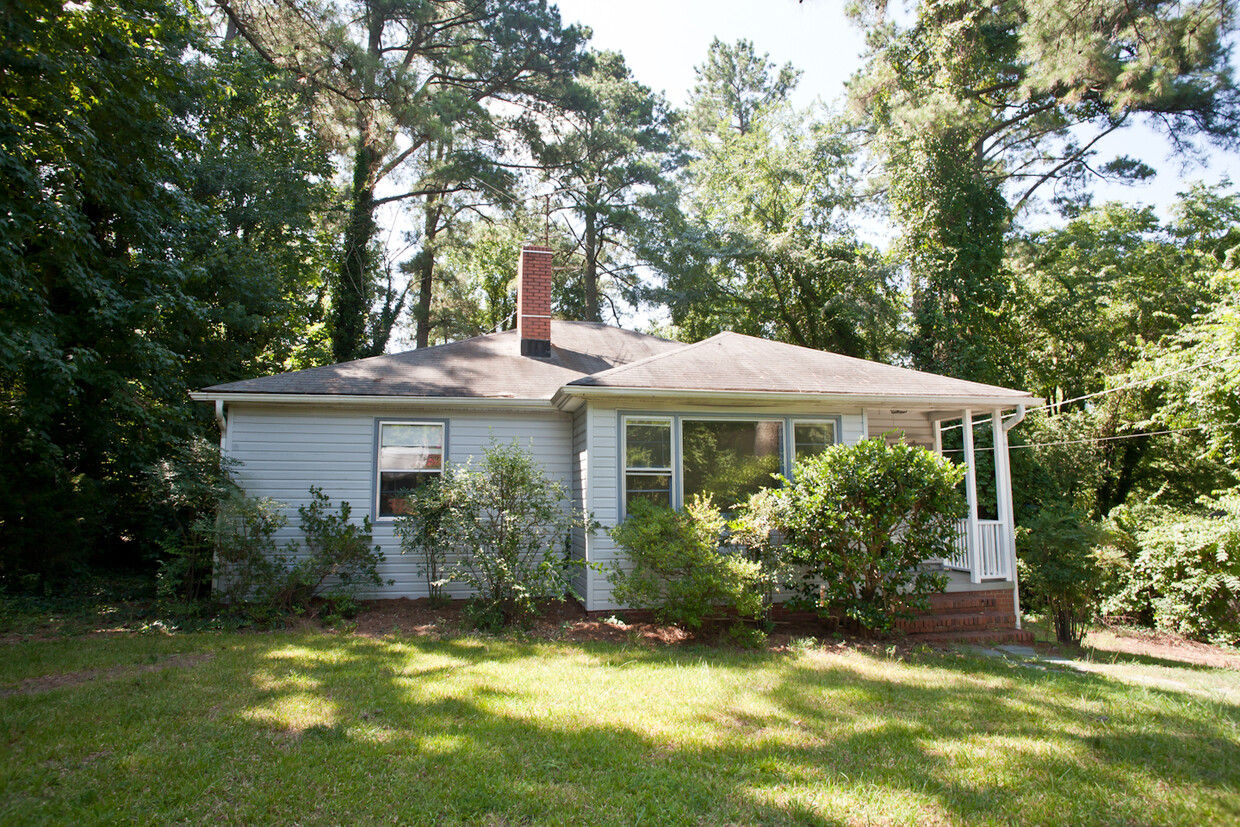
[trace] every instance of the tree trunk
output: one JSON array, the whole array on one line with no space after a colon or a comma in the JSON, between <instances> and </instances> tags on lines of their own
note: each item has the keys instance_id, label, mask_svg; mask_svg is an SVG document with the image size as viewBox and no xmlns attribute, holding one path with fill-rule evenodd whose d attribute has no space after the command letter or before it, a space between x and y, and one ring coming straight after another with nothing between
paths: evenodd
<instances>
[{"instance_id":1,"label":"tree trunk","mask_svg":"<svg viewBox=\"0 0 1240 827\"><path fill-rule=\"evenodd\" d=\"M584 321L601 322L598 292L598 246L595 199L591 197L584 214L585 222L584 245L585 264L583 277L584 285Z\"/></svg>"},{"instance_id":2,"label":"tree trunk","mask_svg":"<svg viewBox=\"0 0 1240 827\"><path fill-rule=\"evenodd\" d=\"M442 195L428 194L426 198L424 225L423 248L416 261L415 269L419 283L418 301L414 311L416 326L416 348L428 347L431 327L430 313L433 295L435 259L435 251L434 246L440 227Z\"/></svg>"}]
</instances>

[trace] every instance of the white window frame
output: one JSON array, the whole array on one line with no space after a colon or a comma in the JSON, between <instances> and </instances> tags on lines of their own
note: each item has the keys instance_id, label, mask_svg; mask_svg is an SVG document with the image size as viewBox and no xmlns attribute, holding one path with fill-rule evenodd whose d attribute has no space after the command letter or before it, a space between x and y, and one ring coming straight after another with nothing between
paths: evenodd
<instances>
[{"instance_id":1,"label":"white window frame","mask_svg":"<svg viewBox=\"0 0 1240 827\"><path fill-rule=\"evenodd\" d=\"M788 469L786 473L790 473L797 459L795 433L797 425L831 425L833 439L831 445L840 444L841 438L840 434L842 422L840 416L829 416L827 417L791 417L788 429Z\"/></svg>"},{"instance_id":2,"label":"white window frame","mask_svg":"<svg viewBox=\"0 0 1240 827\"><path fill-rule=\"evenodd\" d=\"M620 496L619 509L622 514L627 512L628 487L627 482L629 473L648 476L665 475L669 476L669 506L678 509L678 477L677 468L679 463L678 432L676 417L669 415L622 414L620 419L619 484ZM628 465L627 446L628 427L629 423L667 424L668 429L670 467L635 467L631 469Z\"/></svg>"},{"instance_id":3,"label":"white window frame","mask_svg":"<svg viewBox=\"0 0 1240 827\"><path fill-rule=\"evenodd\" d=\"M382 474L387 473L435 473L442 474L448 458L448 420L426 419L377 419L375 428L372 483L373 487L372 508L372 523L393 522L397 519L397 515L383 515L381 511L382 487ZM419 468L415 469L387 469L381 468L380 460L383 443L383 428L390 425L395 426L423 426L438 427L441 433L440 446L440 463L438 469Z\"/></svg>"}]
</instances>

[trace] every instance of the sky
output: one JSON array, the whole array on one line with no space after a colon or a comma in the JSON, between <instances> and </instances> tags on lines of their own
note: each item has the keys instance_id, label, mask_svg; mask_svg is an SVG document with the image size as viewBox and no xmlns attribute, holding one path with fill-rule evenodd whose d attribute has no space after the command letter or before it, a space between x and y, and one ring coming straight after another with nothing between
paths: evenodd
<instances>
[{"instance_id":1,"label":"sky","mask_svg":"<svg viewBox=\"0 0 1240 827\"><path fill-rule=\"evenodd\" d=\"M766 52L778 66L789 62L804 72L793 100L799 108L820 100L827 104L842 103L847 79L860 67L864 36L846 17L844 0L579 0L557 0L563 22L585 24L593 30L592 47L622 52L636 79L656 91L664 93L673 105L684 106L695 83L694 66L704 63L710 43L715 37L730 43L742 38L750 40L759 54ZM1184 167L1182 160L1169 158L1169 148L1164 138L1140 126L1111 136L1099 146L1102 159L1125 153L1144 161L1160 173L1153 182L1136 186L1096 185L1097 201L1116 200L1155 205L1164 218L1177 193L1198 180L1213 184L1226 177L1240 182L1240 156L1210 151L1207 166Z\"/></svg>"}]
</instances>

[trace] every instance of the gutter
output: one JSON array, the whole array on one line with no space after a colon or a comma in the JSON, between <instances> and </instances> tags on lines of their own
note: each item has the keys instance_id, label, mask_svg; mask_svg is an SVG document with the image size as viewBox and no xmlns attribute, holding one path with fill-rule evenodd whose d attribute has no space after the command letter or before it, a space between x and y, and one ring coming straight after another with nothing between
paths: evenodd
<instances>
[{"instance_id":1,"label":"gutter","mask_svg":"<svg viewBox=\"0 0 1240 827\"><path fill-rule=\"evenodd\" d=\"M935 406L949 408L983 408L997 405L1018 408L1022 419L1025 405L1041 403L1040 399L1029 397L946 396L932 395L852 394L831 393L744 391L685 389L659 389L623 387L564 386L553 396L552 402L563 409L572 398L591 399L619 398L639 396L648 399L689 399L696 398L729 402L737 401L775 403L800 402L820 402L885 405L907 404Z\"/></svg>"},{"instance_id":2,"label":"gutter","mask_svg":"<svg viewBox=\"0 0 1240 827\"><path fill-rule=\"evenodd\" d=\"M392 406L415 407L437 407L495 409L553 410L555 406L547 399L494 398L472 397L422 397L381 395L313 394L193 391L189 395L192 400L200 402L215 402L217 406L217 417L222 405L239 403L320 405L382 407Z\"/></svg>"}]
</instances>

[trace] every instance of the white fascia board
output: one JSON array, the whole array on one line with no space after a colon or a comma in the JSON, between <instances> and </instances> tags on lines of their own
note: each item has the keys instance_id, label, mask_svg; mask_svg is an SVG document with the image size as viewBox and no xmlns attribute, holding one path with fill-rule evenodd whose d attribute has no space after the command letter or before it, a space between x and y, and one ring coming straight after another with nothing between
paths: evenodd
<instances>
[{"instance_id":1,"label":"white fascia board","mask_svg":"<svg viewBox=\"0 0 1240 827\"><path fill-rule=\"evenodd\" d=\"M651 389L647 388L617 387L565 386L558 391L552 401L563 410L574 399L640 397L648 399L706 399L723 403L730 401L781 403L794 402L825 402L858 405L907 406L929 406L937 408L967 408L978 410L998 407L1011 408L1041 404L1043 400L1033 397L910 395L892 395L795 392L746 392L718 390Z\"/></svg>"},{"instance_id":2,"label":"white fascia board","mask_svg":"<svg viewBox=\"0 0 1240 827\"><path fill-rule=\"evenodd\" d=\"M378 395L310 394L194 391L189 394L192 400L202 402L221 401L225 404L241 403L349 406L382 407L386 406L489 409L555 410L551 400L539 399L457 397L421 397Z\"/></svg>"}]
</instances>

